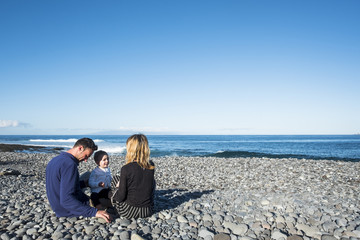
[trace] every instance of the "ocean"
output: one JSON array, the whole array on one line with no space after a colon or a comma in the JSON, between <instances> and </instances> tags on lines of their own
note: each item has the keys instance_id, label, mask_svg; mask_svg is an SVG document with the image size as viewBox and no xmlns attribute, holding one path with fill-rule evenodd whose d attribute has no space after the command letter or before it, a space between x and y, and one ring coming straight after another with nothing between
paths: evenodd
<instances>
[{"instance_id":1,"label":"ocean","mask_svg":"<svg viewBox=\"0 0 360 240\"><path fill-rule=\"evenodd\" d=\"M333 160L354 161L360 161L360 135L147 135L149 142L152 157L169 156L209 156L229 158L230 157L253 157L286 158L325 159ZM126 151L125 143L129 135L89 135L85 136L73 135L0 135L0 143L30 145L50 147L61 147L66 150L72 147L77 139L84 137L89 137L93 139L100 149L104 150L111 154L125 155Z\"/></svg>"}]
</instances>

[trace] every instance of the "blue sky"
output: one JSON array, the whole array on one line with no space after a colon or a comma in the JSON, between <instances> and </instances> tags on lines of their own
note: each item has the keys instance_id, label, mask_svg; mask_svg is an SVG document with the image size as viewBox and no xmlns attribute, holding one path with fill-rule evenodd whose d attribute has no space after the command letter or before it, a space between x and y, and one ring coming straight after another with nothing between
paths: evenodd
<instances>
[{"instance_id":1,"label":"blue sky","mask_svg":"<svg viewBox=\"0 0 360 240\"><path fill-rule=\"evenodd\" d=\"M360 4L358 0L336 1L207 1L200 0L167 1L24 1L0 1L0 90L0 134L63 134L120 133L131 131L155 134L351 134L360 132Z\"/></svg>"}]
</instances>

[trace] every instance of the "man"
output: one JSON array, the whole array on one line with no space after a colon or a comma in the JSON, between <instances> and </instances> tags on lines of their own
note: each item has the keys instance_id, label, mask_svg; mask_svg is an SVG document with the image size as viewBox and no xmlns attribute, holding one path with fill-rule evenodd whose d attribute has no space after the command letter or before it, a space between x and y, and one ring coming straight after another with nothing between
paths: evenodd
<instances>
[{"instance_id":1,"label":"man","mask_svg":"<svg viewBox=\"0 0 360 240\"><path fill-rule=\"evenodd\" d=\"M83 193L80 187L78 167L79 163L83 161L87 162L88 158L97 150L97 147L91 138L83 138L78 140L72 148L66 152L63 152L58 156L52 159L48 164L46 168L46 186L47 196L51 207L58 217L76 217L80 216L89 217L97 217L102 218L109 222L111 221L111 218L107 212L98 210L88 205L89 199L87 195Z\"/></svg>"}]
</instances>

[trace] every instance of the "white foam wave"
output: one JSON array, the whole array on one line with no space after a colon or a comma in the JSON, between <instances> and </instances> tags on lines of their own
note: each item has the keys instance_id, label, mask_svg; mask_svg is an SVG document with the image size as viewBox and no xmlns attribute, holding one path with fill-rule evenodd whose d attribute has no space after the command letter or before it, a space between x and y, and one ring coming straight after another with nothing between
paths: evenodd
<instances>
[{"instance_id":1,"label":"white foam wave","mask_svg":"<svg viewBox=\"0 0 360 240\"><path fill-rule=\"evenodd\" d=\"M54 147L71 148L74 146L70 144L68 145L51 144L24 144L26 145L33 146L48 147Z\"/></svg>"},{"instance_id":2,"label":"white foam wave","mask_svg":"<svg viewBox=\"0 0 360 240\"><path fill-rule=\"evenodd\" d=\"M69 139L31 139L28 141L33 142L52 142L69 143L75 143L78 139L71 138ZM92 140L97 143L99 142L103 142L103 140L99 139L94 139L96 140Z\"/></svg>"},{"instance_id":3,"label":"white foam wave","mask_svg":"<svg viewBox=\"0 0 360 240\"><path fill-rule=\"evenodd\" d=\"M124 153L126 151L126 147L103 147L99 149L102 150L108 153Z\"/></svg>"},{"instance_id":4,"label":"white foam wave","mask_svg":"<svg viewBox=\"0 0 360 240\"><path fill-rule=\"evenodd\" d=\"M28 141L33 142L63 142L61 143L68 142L75 142L78 140L76 139L31 139Z\"/></svg>"},{"instance_id":5,"label":"white foam wave","mask_svg":"<svg viewBox=\"0 0 360 240\"><path fill-rule=\"evenodd\" d=\"M177 153L173 152L168 156L173 157L178 157L179 155Z\"/></svg>"}]
</instances>

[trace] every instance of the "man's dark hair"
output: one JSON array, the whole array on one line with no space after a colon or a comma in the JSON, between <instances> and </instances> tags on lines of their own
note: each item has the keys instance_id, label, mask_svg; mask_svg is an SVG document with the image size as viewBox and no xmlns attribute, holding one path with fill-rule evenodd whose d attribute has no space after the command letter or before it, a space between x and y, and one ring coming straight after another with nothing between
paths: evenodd
<instances>
[{"instance_id":1,"label":"man's dark hair","mask_svg":"<svg viewBox=\"0 0 360 240\"><path fill-rule=\"evenodd\" d=\"M82 138L78 140L77 141L74 146L75 147L79 146L83 146L85 149L88 148L93 149L91 150L96 151L98 148L97 144L96 146L93 140L89 138Z\"/></svg>"}]
</instances>

